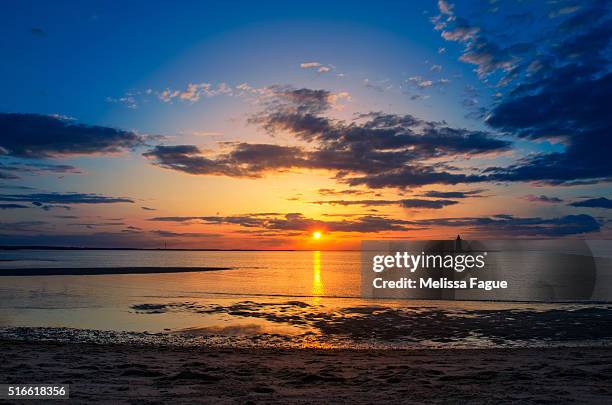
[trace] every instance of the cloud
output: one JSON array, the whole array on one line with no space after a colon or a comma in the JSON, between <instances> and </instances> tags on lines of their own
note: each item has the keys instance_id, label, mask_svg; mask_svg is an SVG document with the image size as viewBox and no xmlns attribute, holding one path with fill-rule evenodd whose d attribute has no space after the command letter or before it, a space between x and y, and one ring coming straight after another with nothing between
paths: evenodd
<instances>
[{"instance_id":1,"label":"cloud","mask_svg":"<svg viewBox=\"0 0 612 405\"><path fill-rule=\"evenodd\" d=\"M122 197L109 197L97 194L75 193L34 193L32 194L0 194L0 201L9 202L29 202L35 204L96 204L119 203L133 203L134 201L128 198Z\"/></svg>"},{"instance_id":2,"label":"cloud","mask_svg":"<svg viewBox=\"0 0 612 405\"><path fill-rule=\"evenodd\" d=\"M66 205L59 205L45 204L41 202L35 201L36 202L32 202L32 205L36 207L40 208L46 211L50 211L52 209L59 208L67 210L71 210L71 207Z\"/></svg>"},{"instance_id":3,"label":"cloud","mask_svg":"<svg viewBox=\"0 0 612 405\"><path fill-rule=\"evenodd\" d=\"M163 230L155 230L150 232L160 237L173 238L207 238L220 237L224 235L214 233L210 233L188 232L175 232Z\"/></svg>"},{"instance_id":4,"label":"cloud","mask_svg":"<svg viewBox=\"0 0 612 405\"><path fill-rule=\"evenodd\" d=\"M575 207L598 208L612 209L612 200L604 197L598 198L593 198L575 202L568 204L571 206Z\"/></svg>"},{"instance_id":5,"label":"cloud","mask_svg":"<svg viewBox=\"0 0 612 405\"><path fill-rule=\"evenodd\" d=\"M215 216L159 217L151 218L150 221L171 222L195 222L205 224L231 224L249 228L254 228L278 231L297 231L310 232L315 229L327 232L342 232L375 233L385 231L400 231L414 229L406 226L407 221L378 216L365 215L351 220L325 221L308 218L299 213L292 213L284 214L272 213L270 214L249 214L229 216Z\"/></svg>"},{"instance_id":6,"label":"cloud","mask_svg":"<svg viewBox=\"0 0 612 405\"><path fill-rule=\"evenodd\" d=\"M102 222L80 223L72 223L66 224L69 226L84 227L89 229L93 229L97 227L102 227L123 226L126 224L125 223L117 221L113 222Z\"/></svg>"},{"instance_id":7,"label":"cloud","mask_svg":"<svg viewBox=\"0 0 612 405\"><path fill-rule=\"evenodd\" d=\"M543 195L538 196L530 194L525 196L522 198L530 202L547 203L558 203L563 202L563 200L557 197L550 197Z\"/></svg>"},{"instance_id":8,"label":"cloud","mask_svg":"<svg viewBox=\"0 0 612 405\"><path fill-rule=\"evenodd\" d=\"M334 68L330 65L325 65L319 62L306 62L300 64L300 68L305 69L313 69L315 70L319 73L325 73L330 72Z\"/></svg>"},{"instance_id":9,"label":"cloud","mask_svg":"<svg viewBox=\"0 0 612 405\"><path fill-rule=\"evenodd\" d=\"M29 207L24 205L18 204L0 204L0 209L3 210L12 209L29 208Z\"/></svg>"},{"instance_id":10,"label":"cloud","mask_svg":"<svg viewBox=\"0 0 612 405\"><path fill-rule=\"evenodd\" d=\"M279 95L277 102L261 113L251 118L250 122L259 125L269 133L286 132L317 147L313 150L308 151L304 157L308 167L359 173L377 173L389 171L404 167L409 163L421 161L437 157L457 155L474 155L504 151L510 148L510 143L496 138L485 132L448 127L444 123L422 120L410 115L401 115L378 113L361 114L358 121L348 123L331 119L322 115L330 106L330 93L322 90L316 91L304 89L286 91Z\"/></svg>"},{"instance_id":11,"label":"cloud","mask_svg":"<svg viewBox=\"0 0 612 405\"><path fill-rule=\"evenodd\" d=\"M444 0L438 0L438 7L441 13L447 15L453 15L453 11L454 5Z\"/></svg>"},{"instance_id":12,"label":"cloud","mask_svg":"<svg viewBox=\"0 0 612 405\"><path fill-rule=\"evenodd\" d=\"M35 163L28 161L27 163L18 161L12 161L5 163L0 160L0 178L9 179L17 179L21 177L18 174L34 175L33 176L49 174L81 174L82 172L76 167L69 165L48 164L42 163Z\"/></svg>"},{"instance_id":13,"label":"cloud","mask_svg":"<svg viewBox=\"0 0 612 405\"><path fill-rule=\"evenodd\" d=\"M588 215L570 215L552 218L530 217L522 218L504 214L487 217L439 218L415 220L404 220L372 215L353 216L349 219L334 221L325 221L308 218L299 213L280 214L276 213L264 213L227 216L183 216L150 218L151 221L165 222L214 224L229 224L238 225L246 228L290 232L295 231L310 232L315 229L322 230L326 232L343 232L374 233L388 231L398 231L421 230L436 227L445 227L460 228L462 233L475 234L488 237L559 237L596 232L600 230L601 226L594 218Z\"/></svg>"},{"instance_id":14,"label":"cloud","mask_svg":"<svg viewBox=\"0 0 612 405\"><path fill-rule=\"evenodd\" d=\"M505 168L490 168L489 172L498 180L519 181L540 181L552 184L562 184L584 179L604 179L612 176L612 169L607 151L612 149L612 139L609 135L609 130L612 126L612 117L606 108L608 95L612 93L612 73L605 74L575 65L570 65L552 72L549 80L542 80L535 90L527 94L517 95L505 100L492 110L487 120L488 124L495 128L515 134L520 137L530 139L562 138L566 146L564 152L544 153L523 159L515 165Z\"/></svg>"},{"instance_id":15,"label":"cloud","mask_svg":"<svg viewBox=\"0 0 612 405\"><path fill-rule=\"evenodd\" d=\"M223 134L222 132L208 131L195 131L191 133L193 134L191 135L198 136L212 136L210 137L218 136L222 136Z\"/></svg>"},{"instance_id":16,"label":"cloud","mask_svg":"<svg viewBox=\"0 0 612 405\"><path fill-rule=\"evenodd\" d=\"M13 157L30 158L63 157L77 155L99 154L114 153L132 149L144 143L144 137L133 132L107 127L78 124L73 121L62 117L36 114L22 114L0 113L0 154Z\"/></svg>"},{"instance_id":17,"label":"cloud","mask_svg":"<svg viewBox=\"0 0 612 405\"><path fill-rule=\"evenodd\" d=\"M560 9L553 10L549 13L549 17L551 18L555 18L561 16L574 13L580 9L580 6L567 6L563 7L558 8Z\"/></svg>"},{"instance_id":18,"label":"cloud","mask_svg":"<svg viewBox=\"0 0 612 405\"><path fill-rule=\"evenodd\" d=\"M461 228L468 233L473 233L496 237L535 237L539 236L548 237L559 237L596 232L600 231L601 226L592 216L584 215L570 215L552 218L529 217L525 218L515 217L511 215L498 215L491 217L440 218L419 220L409 222L414 225L428 227L452 227Z\"/></svg>"},{"instance_id":19,"label":"cloud","mask_svg":"<svg viewBox=\"0 0 612 405\"><path fill-rule=\"evenodd\" d=\"M110 103L122 104L123 105L130 109L137 109L138 107L138 102L135 94L130 93L126 93L124 96L116 98L112 97L106 97L106 101Z\"/></svg>"},{"instance_id":20,"label":"cloud","mask_svg":"<svg viewBox=\"0 0 612 405\"><path fill-rule=\"evenodd\" d=\"M45 231L48 227L49 223L42 221L18 221L16 222L0 222L0 231L17 232L41 232Z\"/></svg>"},{"instance_id":21,"label":"cloud","mask_svg":"<svg viewBox=\"0 0 612 405\"><path fill-rule=\"evenodd\" d=\"M194 103L198 101L203 97L213 97L221 95L233 95L233 88L227 84L222 82L215 86L210 83L188 83L185 89L181 90L166 89L157 93L157 97L162 101L168 103L176 100Z\"/></svg>"},{"instance_id":22,"label":"cloud","mask_svg":"<svg viewBox=\"0 0 612 405\"><path fill-rule=\"evenodd\" d=\"M442 70L442 66L440 65L432 65L430 69L430 71L437 72L441 72Z\"/></svg>"},{"instance_id":23,"label":"cloud","mask_svg":"<svg viewBox=\"0 0 612 405\"><path fill-rule=\"evenodd\" d=\"M464 44L464 50L459 60L476 65L476 70L479 76L483 78L492 73L498 70L502 70L508 73L515 69L524 54L528 51L528 47L524 44L502 47L497 44L484 35L483 30L478 26L471 23L466 19L461 17L456 16L453 12L449 12L448 4L443 2L438 4L441 15L435 17L432 21L436 30L441 31L441 35L445 40Z\"/></svg>"},{"instance_id":24,"label":"cloud","mask_svg":"<svg viewBox=\"0 0 612 405\"><path fill-rule=\"evenodd\" d=\"M317 190L318 194L325 196L349 195L363 195L372 194L372 192L364 190L352 189L338 189L340 190L325 188L321 188ZM381 196L377 193L374 193L375 196Z\"/></svg>"},{"instance_id":25,"label":"cloud","mask_svg":"<svg viewBox=\"0 0 612 405\"><path fill-rule=\"evenodd\" d=\"M287 147L269 144L255 144L241 143L235 144L231 152L210 158L203 155L199 148L193 145L157 146L142 155L152 160L156 166L198 175L221 175L233 177L246 177L255 178L260 177L267 171L309 166L305 159L305 154L299 147Z\"/></svg>"},{"instance_id":26,"label":"cloud","mask_svg":"<svg viewBox=\"0 0 612 405\"><path fill-rule=\"evenodd\" d=\"M386 172L378 174L372 174L360 177L351 177L346 180L351 186L364 185L373 189L389 187L401 188L412 187L417 187L434 184L441 184L454 185L462 183L475 183L489 181L489 177L476 174L466 174L460 173L440 172L431 167L422 165L414 165L410 166L405 166L400 169L390 170Z\"/></svg>"},{"instance_id":27,"label":"cloud","mask_svg":"<svg viewBox=\"0 0 612 405\"><path fill-rule=\"evenodd\" d=\"M405 199L401 201L401 205L405 208L428 209L441 209L447 206L454 205L459 202L452 200L440 199L436 200L414 199Z\"/></svg>"},{"instance_id":28,"label":"cloud","mask_svg":"<svg viewBox=\"0 0 612 405\"><path fill-rule=\"evenodd\" d=\"M12 233L0 234L0 244L4 245L19 246L53 246L86 247L129 248L140 248L144 247L155 248L164 247L160 245L159 238L151 238L141 232L128 230L127 231L111 232L100 232L86 233L82 232L68 233L36 233L20 234Z\"/></svg>"},{"instance_id":29,"label":"cloud","mask_svg":"<svg viewBox=\"0 0 612 405\"><path fill-rule=\"evenodd\" d=\"M415 84L418 88L422 89L427 88L433 86L434 82L431 80L424 79L420 76L413 76L409 78L408 77L408 82L411 83Z\"/></svg>"},{"instance_id":30,"label":"cloud","mask_svg":"<svg viewBox=\"0 0 612 405\"><path fill-rule=\"evenodd\" d=\"M420 195L427 197L442 198L451 198L458 199L474 197L478 197L487 190L478 189L477 190L461 191L433 191L435 190L428 191Z\"/></svg>"},{"instance_id":31,"label":"cloud","mask_svg":"<svg viewBox=\"0 0 612 405\"><path fill-rule=\"evenodd\" d=\"M474 155L504 151L510 147L510 143L493 137L485 132L448 127L443 123L421 120L413 116L376 113L361 114L357 120L349 123L332 119L322 115L338 101L338 95L324 90L298 89L287 87L275 87L275 97L268 101L264 110L250 118L250 123L257 125L271 134L286 132L311 146L282 146L278 145L238 143L226 144L231 150L209 157L194 145L158 146L143 154L159 166L192 174L257 178L269 172L280 172L292 169L318 169L336 172L336 177L350 184L367 184L374 183L367 179L346 177L352 174L396 174L397 168L408 167L410 163L434 158L461 155ZM426 173L434 183L439 178L444 182L471 180L483 181L479 178L435 172L433 166L419 167L420 174ZM405 185L413 184L407 179Z\"/></svg>"},{"instance_id":32,"label":"cloud","mask_svg":"<svg viewBox=\"0 0 612 405\"><path fill-rule=\"evenodd\" d=\"M0 184L0 189L15 190L34 190L34 188L33 187L18 185L4 184Z\"/></svg>"},{"instance_id":33,"label":"cloud","mask_svg":"<svg viewBox=\"0 0 612 405\"><path fill-rule=\"evenodd\" d=\"M413 199L391 200L380 200L369 199L365 200L337 200L315 201L311 203L321 205L325 204L330 205L334 205L349 206L353 205L368 206L378 206L397 205L405 208L426 209L440 209L446 206L457 204L457 201L440 199L438 200Z\"/></svg>"},{"instance_id":34,"label":"cloud","mask_svg":"<svg viewBox=\"0 0 612 405\"><path fill-rule=\"evenodd\" d=\"M488 171L500 180L521 181L539 181L551 184L566 184L585 179L604 180L612 176L612 169L607 151L612 148L612 139L609 135L609 130L612 126L612 117L606 108L608 96L612 91L612 74L594 67L593 64L585 65L572 63L549 71L547 78L542 78L528 88L504 100L490 112L487 122L492 127L515 134L520 137L534 140L555 138L563 140L566 149L562 152L544 153L524 159L517 164L506 168L492 168ZM609 41L612 35L612 27L604 34Z\"/></svg>"},{"instance_id":35,"label":"cloud","mask_svg":"<svg viewBox=\"0 0 612 405\"><path fill-rule=\"evenodd\" d=\"M333 205L348 206L352 205L371 206L399 205L401 201L399 200L382 200L368 199L366 200L326 200L312 201L313 204L324 205Z\"/></svg>"},{"instance_id":36,"label":"cloud","mask_svg":"<svg viewBox=\"0 0 612 405\"><path fill-rule=\"evenodd\" d=\"M146 206L142 206L141 209L143 210L150 211L154 211L157 209L153 208L147 207Z\"/></svg>"},{"instance_id":37,"label":"cloud","mask_svg":"<svg viewBox=\"0 0 612 405\"><path fill-rule=\"evenodd\" d=\"M533 182L555 185L571 185L610 180L612 171L607 151L612 149L612 139L609 135L612 119L608 111L608 98L612 91L612 74L610 70L610 46L612 42L612 24L609 1L593 1L582 4L577 8L551 1L548 6L557 18L542 25L541 38L518 35L514 38L507 35L505 30L489 28L486 32L463 18L455 15L444 17L443 6L439 7L442 14L434 22L447 40L457 41L465 46L460 60L476 65L479 76L486 80L494 73L502 77L497 85L510 87L498 99L491 109L478 115L486 117L486 124L494 130L526 140L553 141L564 146L563 151L533 153L506 167L491 167L482 173L493 181L510 182Z\"/></svg>"}]
</instances>

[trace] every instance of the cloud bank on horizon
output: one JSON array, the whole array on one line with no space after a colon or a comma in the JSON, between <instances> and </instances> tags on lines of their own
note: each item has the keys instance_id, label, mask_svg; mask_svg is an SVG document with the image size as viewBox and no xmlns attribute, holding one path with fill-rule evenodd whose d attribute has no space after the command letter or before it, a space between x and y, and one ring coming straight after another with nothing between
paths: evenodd
<instances>
[{"instance_id":1,"label":"cloud bank on horizon","mask_svg":"<svg viewBox=\"0 0 612 405\"><path fill-rule=\"evenodd\" d=\"M90 100L92 92L82 93L61 111L32 100L0 99L0 181L5 192L0 195L0 213L5 224L0 234L0 244L73 244L82 241L97 245L153 246L159 238L169 238L190 246L209 247L257 244L268 246L290 245L316 229L350 238L370 234L387 237L413 237L459 232L477 237L608 237L611 182L612 118L606 100L612 92L612 15L609 2L564 0L539 4L454 2L439 0L436 8L412 4L415 31L401 32L399 43L415 41L430 51L419 63L406 68L380 56L376 65L340 58L326 52L294 55L280 41L275 55L279 59L290 55L297 61L284 68L287 73L248 77L249 72L225 70L214 80L202 81L195 72L160 76L173 82L163 84L159 77L139 88L106 84L106 96ZM268 198L262 211L253 213L248 195L255 190L265 194L272 183L294 177L298 197ZM48 41L47 49L55 47L53 29L40 29L43 34L9 32L17 45L5 51L26 58L22 45L31 41ZM220 215L212 198L237 184L249 184L242 203L232 201L232 212ZM161 191L170 177L177 185L198 182L210 193L172 195ZM34 72L35 82L53 92L55 84L40 65ZM385 29L394 25L393 18L376 14L367 23ZM91 118L88 124L72 117L76 110ZM288 35L301 35L298 25L287 25ZM357 44L361 39L358 32L342 27ZM375 77L376 71L395 71L400 73ZM70 210L71 219L57 214L57 210ZM121 62L116 58L108 62L121 71ZM183 129L187 122L197 125L190 133ZM94 117L115 117L117 125L107 125L108 119ZM290 200L294 211L279 209ZM366 18L355 9L355 23ZM122 221L109 221L106 217L119 215ZM219 127L207 126L204 115ZM339 216L339 220L321 219L326 215ZM161 215L150 218L151 210Z\"/></svg>"}]
</instances>

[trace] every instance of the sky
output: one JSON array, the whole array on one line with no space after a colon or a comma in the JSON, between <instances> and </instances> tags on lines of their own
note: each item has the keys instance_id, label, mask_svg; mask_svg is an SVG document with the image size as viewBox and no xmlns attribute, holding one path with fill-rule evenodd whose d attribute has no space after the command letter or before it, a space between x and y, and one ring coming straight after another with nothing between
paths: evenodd
<instances>
[{"instance_id":1,"label":"sky","mask_svg":"<svg viewBox=\"0 0 612 405\"><path fill-rule=\"evenodd\" d=\"M564 0L533 2L516 0L442 1L312 2L302 5L283 2L57 2L7 1L0 19L0 176L0 245L39 245L105 247L261 249L357 249L363 239L448 239L460 234L467 238L611 238L612 120L607 99L612 92L611 56L612 16L609 2Z\"/></svg>"}]
</instances>

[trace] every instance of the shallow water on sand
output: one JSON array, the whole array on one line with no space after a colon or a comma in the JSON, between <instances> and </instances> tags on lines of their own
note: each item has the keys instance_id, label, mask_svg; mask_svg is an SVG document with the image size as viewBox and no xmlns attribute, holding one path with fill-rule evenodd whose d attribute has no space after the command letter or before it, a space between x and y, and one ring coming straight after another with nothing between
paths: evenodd
<instances>
[{"instance_id":1,"label":"shallow water on sand","mask_svg":"<svg viewBox=\"0 0 612 405\"><path fill-rule=\"evenodd\" d=\"M384 300L367 300L360 298L360 252L193 252L159 251L0 251L0 268L65 267L129 267L133 266L192 267L231 267L230 270L191 273L155 274L3 277L0 281L0 336L78 340L134 341L181 344L237 345L241 346L260 345L300 347L479 347L605 344L612 338L612 307L601 305Z\"/></svg>"}]
</instances>

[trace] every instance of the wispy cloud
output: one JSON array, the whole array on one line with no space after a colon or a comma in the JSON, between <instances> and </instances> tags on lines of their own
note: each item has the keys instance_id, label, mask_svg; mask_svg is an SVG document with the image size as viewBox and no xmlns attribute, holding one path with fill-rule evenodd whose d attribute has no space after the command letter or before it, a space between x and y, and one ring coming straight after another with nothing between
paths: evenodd
<instances>
[{"instance_id":1,"label":"wispy cloud","mask_svg":"<svg viewBox=\"0 0 612 405\"><path fill-rule=\"evenodd\" d=\"M319 73L327 73L333 70L335 68L331 65L326 65L319 62L314 61L312 62L305 62L300 64L300 68L304 69L308 69L315 70Z\"/></svg>"},{"instance_id":2,"label":"wispy cloud","mask_svg":"<svg viewBox=\"0 0 612 405\"><path fill-rule=\"evenodd\" d=\"M556 197L551 197L544 195L537 196L535 195L530 194L523 197L521 197L525 200L530 202L545 203L551 204L552 203L559 203L564 201L560 198Z\"/></svg>"},{"instance_id":3,"label":"wispy cloud","mask_svg":"<svg viewBox=\"0 0 612 405\"><path fill-rule=\"evenodd\" d=\"M9 202L25 202L45 204L97 204L120 203L131 203L135 202L131 199L123 197L110 197L97 194L75 193L33 193L31 194L0 194L0 201Z\"/></svg>"}]
</instances>

